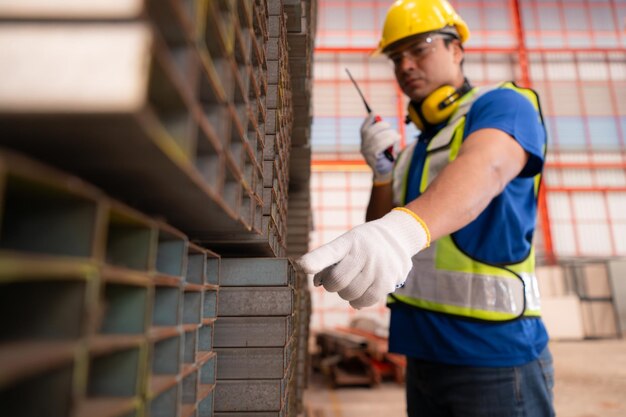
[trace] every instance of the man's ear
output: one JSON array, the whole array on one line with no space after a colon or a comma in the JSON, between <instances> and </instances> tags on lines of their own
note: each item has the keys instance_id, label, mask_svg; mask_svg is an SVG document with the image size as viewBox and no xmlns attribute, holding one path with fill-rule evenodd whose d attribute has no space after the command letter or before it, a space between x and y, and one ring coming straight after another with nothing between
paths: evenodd
<instances>
[{"instance_id":1,"label":"man's ear","mask_svg":"<svg viewBox=\"0 0 626 417\"><path fill-rule=\"evenodd\" d=\"M464 58L464 51L461 45L458 40L456 40L452 42L452 43L454 54L454 61L456 64L460 64Z\"/></svg>"}]
</instances>

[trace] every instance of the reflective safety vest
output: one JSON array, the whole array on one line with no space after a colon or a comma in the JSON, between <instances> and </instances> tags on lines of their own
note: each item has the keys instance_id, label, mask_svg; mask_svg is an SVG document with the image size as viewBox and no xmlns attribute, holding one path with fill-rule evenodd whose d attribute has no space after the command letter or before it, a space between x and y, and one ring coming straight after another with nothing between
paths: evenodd
<instances>
[{"instance_id":1,"label":"reflective safety vest","mask_svg":"<svg viewBox=\"0 0 626 417\"><path fill-rule=\"evenodd\" d=\"M429 247L413 257L413 267L403 287L387 298L389 303L399 302L412 306L432 311L481 320L502 322L516 319L523 316L540 316L540 298L535 271L533 247L523 261L512 264L489 264L473 258L459 248L451 234L439 239ZM463 140L465 117L474 102L482 95L497 88L509 88L529 99L534 106L543 125L537 94L532 90L518 87L510 82L474 90L464 96L458 109L451 117L449 123L429 142L420 184L421 194L445 166L456 158ZM416 144L414 143L400 153L394 168L394 206L405 206L409 171ZM534 194L537 199L540 181L540 173L535 178Z\"/></svg>"}]
</instances>

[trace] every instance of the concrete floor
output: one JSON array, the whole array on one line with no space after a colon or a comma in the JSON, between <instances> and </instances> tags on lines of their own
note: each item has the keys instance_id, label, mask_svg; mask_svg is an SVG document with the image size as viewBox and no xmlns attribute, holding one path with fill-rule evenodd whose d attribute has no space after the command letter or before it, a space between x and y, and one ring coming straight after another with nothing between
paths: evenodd
<instances>
[{"instance_id":1,"label":"concrete floor","mask_svg":"<svg viewBox=\"0 0 626 417\"><path fill-rule=\"evenodd\" d=\"M554 356L555 370L555 408L558 417L626 417L626 340L614 340L583 341L571 342L551 342L551 350ZM385 383L375 388L343 388L335 390L330 389L321 375L313 374L304 398L309 417L405 417L404 393L403 387L393 383Z\"/></svg>"}]
</instances>

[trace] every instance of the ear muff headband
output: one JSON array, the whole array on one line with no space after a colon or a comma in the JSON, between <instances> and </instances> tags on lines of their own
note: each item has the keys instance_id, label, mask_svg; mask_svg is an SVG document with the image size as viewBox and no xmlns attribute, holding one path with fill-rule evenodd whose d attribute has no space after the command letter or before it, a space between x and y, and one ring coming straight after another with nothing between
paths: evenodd
<instances>
[{"instance_id":1,"label":"ear muff headband","mask_svg":"<svg viewBox=\"0 0 626 417\"><path fill-rule=\"evenodd\" d=\"M459 105L459 99L472 89L467 78L459 89L452 86L446 85L440 87L434 91L420 103L410 101L408 108L408 115L407 119L411 121L422 131L429 125L436 125L446 120L452 115Z\"/></svg>"}]
</instances>

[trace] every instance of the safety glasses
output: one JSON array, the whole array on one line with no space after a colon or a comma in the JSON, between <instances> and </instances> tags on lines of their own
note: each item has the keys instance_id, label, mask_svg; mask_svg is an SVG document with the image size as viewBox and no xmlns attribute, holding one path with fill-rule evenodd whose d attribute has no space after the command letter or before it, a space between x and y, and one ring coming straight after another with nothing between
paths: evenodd
<instances>
[{"instance_id":1,"label":"safety glasses","mask_svg":"<svg viewBox=\"0 0 626 417\"><path fill-rule=\"evenodd\" d=\"M388 57L395 68L399 67L405 58L412 60L414 63L418 64L433 52L436 50L437 45L434 40L441 39L454 39L454 37L444 34L434 33L413 43L408 44L407 46L398 50L388 53Z\"/></svg>"}]
</instances>

